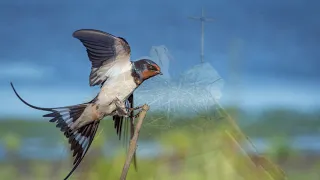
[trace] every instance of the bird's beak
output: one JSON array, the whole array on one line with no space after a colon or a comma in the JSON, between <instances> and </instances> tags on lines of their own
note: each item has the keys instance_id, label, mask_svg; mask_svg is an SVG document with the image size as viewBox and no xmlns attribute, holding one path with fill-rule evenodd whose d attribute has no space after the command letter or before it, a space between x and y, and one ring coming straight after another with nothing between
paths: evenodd
<instances>
[{"instance_id":1,"label":"bird's beak","mask_svg":"<svg viewBox=\"0 0 320 180\"><path fill-rule=\"evenodd\" d=\"M159 76L160 75L162 75L164 74L160 71L158 71Z\"/></svg>"}]
</instances>

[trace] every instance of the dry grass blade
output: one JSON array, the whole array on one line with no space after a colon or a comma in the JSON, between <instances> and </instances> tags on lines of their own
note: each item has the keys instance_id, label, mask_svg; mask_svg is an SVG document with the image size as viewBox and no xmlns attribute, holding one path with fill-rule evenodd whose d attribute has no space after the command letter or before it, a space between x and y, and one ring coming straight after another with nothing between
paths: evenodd
<instances>
[{"instance_id":1,"label":"dry grass blade","mask_svg":"<svg viewBox=\"0 0 320 180\"><path fill-rule=\"evenodd\" d=\"M139 118L135 129L133 138L130 141L129 149L128 152L127 156L122 172L120 179L120 180L124 180L126 179L129 168L134 154L136 150L138 137L139 137L139 133L144 119L148 110L149 110L149 106L146 104L142 106L142 109L140 113L139 114Z\"/></svg>"},{"instance_id":2,"label":"dry grass blade","mask_svg":"<svg viewBox=\"0 0 320 180\"><path fill-rule=\"evenodd\" d=\"M245 152L239 142L245 142L250 145L256 150L256 149L248 137L244 135L244 134L236 123L233 119L224 109L220 107L219 103L213 99L218 106L220 110L225 116L227 121L231 128L225 131L225 144L229 145L232 148L227 148L230 152L224 151L222 152L225 153L226 157L231 158L231 154L236 154L240 150L243 152L244 156L240 157L244 160L240 162L247 162L246 168L253 170L254 174L250 174L249 176L255 176L255 175L261 179L283 180L287 179L286 175L282 169L265 157L258 154L256 155L250 155ZM248 174L242 174L242 176L247 178ZM238 166L236 169L240 170L242 167ZM235 157L232 159L237 161ZM243 172L247 172L244 169Z\"/></svg>"}]
</instances>

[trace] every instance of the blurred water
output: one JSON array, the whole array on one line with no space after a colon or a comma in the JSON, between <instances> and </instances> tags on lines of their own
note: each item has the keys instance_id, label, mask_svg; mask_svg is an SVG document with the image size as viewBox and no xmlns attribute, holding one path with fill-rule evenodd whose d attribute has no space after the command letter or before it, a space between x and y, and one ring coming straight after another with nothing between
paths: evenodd
<instances>
[{"instance_id":1,"label":"blurred water","mask_svg":"<svg viewBox=\"0 0 320 180\"><path fill-rule=\"evenodd\" d=\"M22 147L19 151L21 158L26 159L35 159L52 160L61 158L65 158L67 155L65 149L65 147L61 144L57 144L54 146L42 145L44 144L46 140L42 138L27 138L22 141Z\"/></svg>"},{"instance_id":2,"label":"blurred water","mask_svg":"<svg viewBox=\"0 0 320 180\"><path fill-rule=\"evenodd\" d=\"M288 143L289 147L293 149L293 150L304 151L319 153L320 151L320 145L319 136L313 136L303 135L305 136L300 136L288 139ZM256 150L261 153L263 153L269 150L270 150L271 147L269 146L272 146L272 143L269 138L269 140L261 138L255 138L251 139L252 144L253 142L254 147L249 147L246 149L250 152L254 152Z\"/></svg>"},{"instance_id":3,"label":"blurred water","mask_svg":"<svg viewBox=\"0 0 320 180\"><path fill-rule=\"evenodd\" d=\"M45 139L41 138L27 138L22 141L22 147L18 152L20 158L25 159L57 160L59 159L66 158L70 153L69 146L59 143L54 143L49 146ZM320 151L320 145L319 136L299 136L289 140L289 146L294 149L300 151L305 151L319 153ZM140 141L139 142L137 153L140 158L148 158L157 157L161 152L161 145L156 142ZM270 139L256 138L250 139L259 153L263 153L269 150L271 144ZM104 144L103 151L105 156L111 156L115 154L119 149L119 143L113 142L109 142ZM7 152L4 145L2 141L0 141L0 160L5 160ZM256 150L253 148L248 146L248 152L253 152Z\"/></svg>"}]
</instances>

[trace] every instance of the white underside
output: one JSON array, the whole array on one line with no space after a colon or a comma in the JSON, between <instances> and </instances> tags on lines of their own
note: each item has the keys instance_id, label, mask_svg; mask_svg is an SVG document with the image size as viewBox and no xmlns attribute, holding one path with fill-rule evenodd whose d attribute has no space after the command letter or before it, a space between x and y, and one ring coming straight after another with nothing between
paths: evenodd
<instances>
[{"instance_id":1,"label":"white underside","mask_svg":"<svg viewBox=\"0 0 320 180\"><path fill-rule=\"evenodd\" d=\"M115 104L112 102L117 98L123 102L129 97L137 87L131 75L131 67L130 69L115 76L110 77L104 84L101 89L100 93L99 93L97 102L96 103L99 107L99 111L104 113L107 115L113 112L116 108Z\"/></svg>"}]
</instances>

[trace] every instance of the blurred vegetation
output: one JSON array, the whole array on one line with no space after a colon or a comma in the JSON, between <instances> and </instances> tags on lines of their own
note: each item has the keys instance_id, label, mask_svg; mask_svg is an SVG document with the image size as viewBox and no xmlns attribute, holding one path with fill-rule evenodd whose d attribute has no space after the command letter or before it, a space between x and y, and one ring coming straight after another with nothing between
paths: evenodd
<instances>
[{"instance_id":1,"label":"blurred vegetation","mask_svg":"<svg viewBox=\"0 0 320 180\"><path fill-rule=\"evenodd\" d=\"M156 113L149 113L141 130L138 143L144 141L156 142L160 144L160 152L157 157L138 157L138 172L134 172L134 168L130 168L127 180L170 179L217 179L221 180L254 179L263 179L259 168L252 169L251 165L246 162L246 158L237 158L244 156L240 153L235 155L231 141L225 138L223 134L231 128L226 122L225 117L214 110L199 113L195 116L175 115L169 119L160 112ZM319 134L320 120L320 114L315 112L301 112L290 110L269 110L254 116L232 107L226 109L227 113L236 120L245 134L251 138L256 137L263 137L268 139L268 149L263 155L281 167L287 175L288 179L299 180L303 178L307 180L320 180L320 155L298 151L290 147L290 138L294 136ZM6 160L0 162L0 179L14 180L27 179L38 180L62 179L71 169L72 157L62 160L30 160L19 157L19 151L23 151L22 142L24 138L33 137L40 137L46 140L45 144L52 146L53 142L60 141L66 142L62 134L54 125L45 120L37 121L32 121L13 119L1 120L0 133L1 141L6 151ZM114 156L104 156L104 146L106 142L113 142L117 140L111 119L106 119L100 127L94 142L87 155L78 169L70 179L77 179L82 180L119 179L125 158L125 152L120 142L114 145L119 149ZM268 162L260 158L260 154L251 154L256 158L256 162ZM65 151L71 155L68 144ZM274 171L275 176L280 177L279 172Z\"/></svg>"},{"instance_id":2,"label":"blurred vegetation","mask_svg":"<svg viewBox=\"0 0 320 180\"><path fill-rule=\"evenodd\" d=\"M288 136L309 135L311 134L316 135L320 135L320 111L310 112L305 112L287 109L273 109L264 111L258 114L253 115L247 112L245 112L234 107L230 107L225 109L230 116L234 118L245 134L252 137ZM175 127L181 128L184 127L192 127L200 129L206 126L206 123L218 118L218 116L215 110L209 110L205 112L201 112L196 116L190 117L178 114L172 115L169 119L163 116L161 112L155 113L148 113L147 121L144 125L144 130L145 135L150 134L155 135L162 132L164 130ZM0 137L2 137L9 133L14 132L19 136L24 137L30 137L49 136L45 138L52 138L52 134L57 132L55 126L44 119L39 119L35 122L34 119L8 118L0 120L1 125L0 128ZM113 133L113 126L105 125L103 130ZM142 138L146 138L149 136L144 136Z\"/></svg>"}]
</instances>

